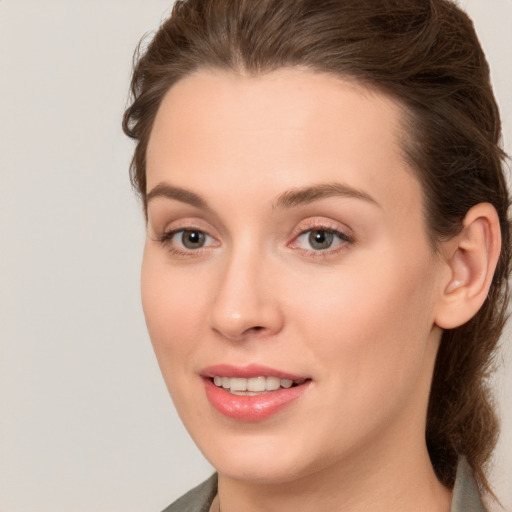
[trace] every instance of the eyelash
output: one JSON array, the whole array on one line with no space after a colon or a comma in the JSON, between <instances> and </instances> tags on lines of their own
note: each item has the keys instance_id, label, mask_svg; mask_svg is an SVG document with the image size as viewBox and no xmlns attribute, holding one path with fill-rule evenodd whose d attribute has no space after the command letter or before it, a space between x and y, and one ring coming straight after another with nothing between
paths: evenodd
<instances>
[{"instance_id":1,"label":"eyelash","mask_svg":"<svg viewBox=\"0 0 512 512\"><path fill-rule=\"evenodd\" d=\"M195 232L200 233L213 240L215 239L212 236L207 234L204 230L196 228L192 226L188 226L170 230L157 235L157 241L161 243L172 255L180 256L195 257L201 256L204 251L208 249L208 247L202 247L195 249L190 249L188 250L175 247L170 242L175 235L186 232Z\"/></svg>"},{"instance_id":2,"label":"eyelash","mask_svg":"<svg viewBox=\"0 0 512 512\"><path fill-rule=\"evenodd\" d=\"M328 248L323 250L305 249L298 247L296 249L303 254L309 257L318 258L327 258L347 249L347 245L353 245L356 241L354 237L340 230L336 227L331 226L321 222L313 222L305 230L303 226L295 232L293 234L293 240L292 244L297 244L300 237L315 231L330 234L337 238L341 243L332 248Z\"/></svg>"},{"instance_id":3,"label":"eyelash","mask_svg":"<svg viewBox=\"0 0 512 512\"><path fill-rule=\"evenodd\" d=\"M304 230L304 226L292 233L293 239L290 245L304 255L315 258L326 258L347 249L347 245L351 245L355 243L354 237L334 227L321 223L314 222ZM164 246L172 255L192 257L199 257L211 246L201 247L194 249L184 249L178 248L170 243L173 237L180 233L189 232L198 232L211 239L215 240L212 236L207 234L204 230L196 228L192 226L189 226L167 231L157 235L156 240ZM320 249L306 249L292 246L303 236L314 231L321 232L332 235L338 239L341 243L332 248Z\"/></svg>"}]
</instances>

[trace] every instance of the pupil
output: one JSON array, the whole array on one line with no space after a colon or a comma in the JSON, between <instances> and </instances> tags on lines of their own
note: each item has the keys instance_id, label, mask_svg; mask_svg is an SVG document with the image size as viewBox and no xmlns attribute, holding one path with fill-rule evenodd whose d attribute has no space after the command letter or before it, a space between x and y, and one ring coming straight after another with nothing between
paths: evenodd
<instances>
[{"instance_id":1,"label":"pupil","mask_svg":"<svg viewBox=\"0 0 512 512\"><path fill-rule=\"evenodd\" d=\"M321 230L312 231L309 236L309 241L312 248L316 250L326 249L330 247L332 244L334 236L333 233Z\"/></svg>"},{"instance_id":2,"label":"pupil","mask_svg":"<svg viewBox=\"0 0 512 512\"><path fill-rule=\"evenodd\" d=\"M184 231L182 237L182 242L184 246L189 249L194 249L202 247L204 244L205 235L198 231Z\"/></svg>"}]
</instances>

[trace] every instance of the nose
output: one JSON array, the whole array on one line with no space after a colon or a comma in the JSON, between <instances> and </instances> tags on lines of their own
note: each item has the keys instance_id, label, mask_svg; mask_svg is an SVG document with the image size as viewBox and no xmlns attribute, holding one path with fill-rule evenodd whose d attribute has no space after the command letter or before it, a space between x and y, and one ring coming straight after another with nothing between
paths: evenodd
<instances>
[{"instance_id":1,"label":"nose","mask_svg":"<svg viewBox=\"0 0 512 512\"><path fill-rule=\"evenodd\" d=\"M216 291L211 309L211 328L226 339L237 341L254 337L267 337L277 333L283 328L283 315L280 309L276 285L276 277L271 265L266 262L248 246L231 254L224 263L223 271L219 273Z\"/></svg>"}]
</instances>

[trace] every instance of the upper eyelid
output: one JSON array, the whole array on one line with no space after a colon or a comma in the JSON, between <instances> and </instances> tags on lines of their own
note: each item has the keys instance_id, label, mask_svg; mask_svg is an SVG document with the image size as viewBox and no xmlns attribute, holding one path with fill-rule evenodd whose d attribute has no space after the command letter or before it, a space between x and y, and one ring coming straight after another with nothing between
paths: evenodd
<instances>
[{"instance_id":1,"label":"upper eyelid","mask_svg":"<svg viewBox=\"0 0 512 512\"><path fill-rule=\"evenodd\" d=\"M160 235L166 233L176 232L186 230L195 230L203 232L212 237L217 239L219 238L219 234L218 230L213 228L211 224L199 218L190 217L188 218L181 218L166 222L153 221L149 220L147 224L147 230Z\"/></svg>"},{"instance_id":2,"label":"upper eyelid","mask_svg":"<svg viewBox=\"0 0 512 512\"><path fill-rule=\"evenodd\" d=\"M203 229L198 228L191 226L183 227L173 229L166 229L161 233L159 238L163 241L169 240L179 233L189 231L195 231L203 233L207 237L213 240L218 242L217 238L209 233L209 232Z\"/></svg>"},{"instance_id":3,"label":"upper eyelid","mask_svg":"<svg viewBox=\"0 0 512 512\"><path fill-rule=\"evenodd\" d=\"M210 232L217 234L226 232L225 227L220 217L214 211L209 209L202 210L192 205L169 200L161 202L155 199L148 207L146 221L146 230L150 227L164 226L161 230L170 230L166 227L176 223L183 223L184 229L189 225L197 229ZM167 222L162 220L167 217ZM210 226L216 226L213 230Z\"/></svg>"},{"instance_id":4,"label":"upper eyelid","mask_svg":"<svg viewBox=\"0 0 512 512\"><path fill-rule=\"evenodd\" d=\"M203 230L192 228L185 228L181 229L171 230L168 234L168 238L172 238L180 233L189 232L199 232L206 236L205 237L214 241L216 240L213 236Z\"/></svg>"},{"instance_id":5,"label":"upper eyelid","mask_svg":"<svg viewBox=\"0 0 512 512\"><path fill-rule=\"evenodd\" d=\"M291 236L296 237L303 233L314 230L323 230L343 233L347 236L352 238L354 237L353 230L347 225L334 220L311 218L298 223L297 224L292 231Z\"/></svg>"}]
</instances>

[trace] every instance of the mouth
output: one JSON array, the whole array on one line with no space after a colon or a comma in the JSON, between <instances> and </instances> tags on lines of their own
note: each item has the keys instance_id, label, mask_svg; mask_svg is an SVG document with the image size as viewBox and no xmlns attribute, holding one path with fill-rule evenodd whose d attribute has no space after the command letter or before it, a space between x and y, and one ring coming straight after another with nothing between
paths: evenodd
<instances>
[{"instance_id":1,"label":"mouth","mask_svg":"<svg viewBox=\"0 0 512 512\"><path fill-rule=\"evenodd\" d=\"M312 382L311 378L294 375L258 365L251 365L244 367L235 367L228 365L218 365L206 369L200 374L204 382L206 395L211 405L224 416L235 420L252 422L266 419L276 414L302 396Z\"/></svg>"},{"instance_id":2,"label":"mouth","mask_svg":"<svg viewBox=\"0 0 512 512\"><path fill-rule=\"evenodd\" d=\"M276 376L260 376L248 378L240 377L231 377L216 375L211 380L215 386L219 387L232 394L240 396L255 396L270 392L276 391L280 389L289 389L303 384L307 379L299 379L295 380L286 378L280 378Z\"/></svg>"}]
</instances>

